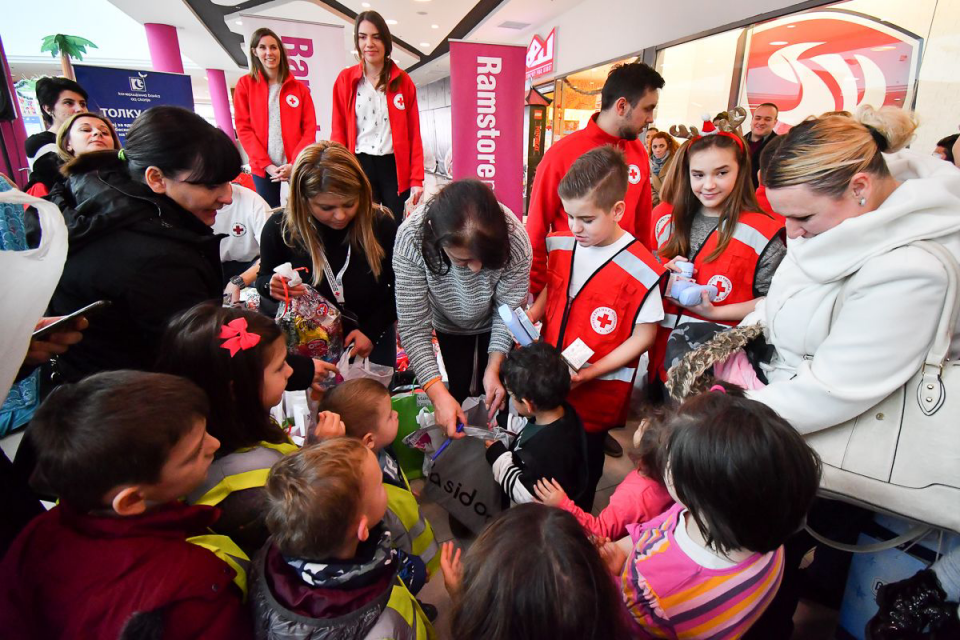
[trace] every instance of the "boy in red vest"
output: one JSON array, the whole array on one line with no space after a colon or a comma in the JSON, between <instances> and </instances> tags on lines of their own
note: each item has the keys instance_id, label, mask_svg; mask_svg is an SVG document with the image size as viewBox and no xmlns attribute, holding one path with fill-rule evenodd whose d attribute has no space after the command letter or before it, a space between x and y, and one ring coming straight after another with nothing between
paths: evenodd
<instances>
[{"instance_id":1,"label":"boy in red vest","mask_svg":"<svg viewBox=\"0 0 960 640\"><path fill-rule=\"evenodd\" d=\"M654 342L657 324L664 318L659 286L665 270L640 241L618 225L626 209L624 200L628 186L628 168L622 152L607 144L587 152L574 162L557 189L568 219L569 231L551 233L547 238L547 284L530 311L531 320L543 319L543 339L563 352L569 362L577 362L577 352L590 355L572 378L574 386L567 400L582 418L587 435L588 499L590 503L604 468L604 439L608 430L624 422L639 358Z\"/></svg>"},{"instance_id":2,"label":"boy in red vest","mask_svg":"<svg viewBox=\"0 0 960 640\"><path fill-rule=\"evenodd\" d=\"M5 639L43 639L145 637L196 639L252 639L252 622L234 578L246 557L224 537L205 535L220 513L216 507L188 505L178 500L202 483L220 443L206 432L208 401L203 391L191 382L173 375L126 371L104 372L54 390L35 414L29 431L39 457L33 480L60 497L60 505L36 517L19 535L0 565L0 628ZM211 545L233 556L233 566L208 549Z\"/></svg>"}]
</instances>

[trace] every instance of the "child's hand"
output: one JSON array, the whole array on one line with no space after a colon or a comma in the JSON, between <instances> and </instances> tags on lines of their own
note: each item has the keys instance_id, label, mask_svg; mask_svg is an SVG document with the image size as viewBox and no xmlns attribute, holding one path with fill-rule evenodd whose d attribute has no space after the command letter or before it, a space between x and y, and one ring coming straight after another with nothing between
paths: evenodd
<instances>
[{"instance_id":1,"label":"child's hand","mask_svg":"<svg viewBox=\"0 0 960 640\"><path fill-rule=\"evenodd\" d=\"M687 258L683 256L678 256L664 264L664 268L669 271L680 273L680 269L677 265L677 263L682 262L690 262ZM694 275L698 271L694 268Z\"/></svg>"},{"instance_id":2,"label":"child's hand","mask_svg":"<svg viewBox=\"0 0 960 640\"><path fill-rule=\"evenodd\" d=\"M564 490L555 479L550 479L540 478L534 487L534 491L540 502L548 506L559 507L568 497Z\"/></svg>"},{"instance_id":3,"label":"child's hand","mask_svg":"<svg viewBox=\"0 0 960 640\"><path fill-rule=\"evenodd\" d=\"M327 439L345 436L345 426L338 414L327 411L323 411L318 414L317 421L317 425L313 431L313 435L316 442L321 442Z\"/></svg>"},{"instance_id":4,"label":"child's hand","mask_svg":"<svg viewBox=\"0 0 960 640\"><path fill-rule=\"evenodd\" d=\"M311 387L315 392L322 394L324 390L322 384L327 380L335 375L339 374L339 370L335 364L324 361L317 358L313 358L314 366L314 378Z\"/></svg>"},{"instance_id":5,"label":"child's hand","mask_svg":"<svg viewBox=\"0 0 960 640\"><path fill-rule=\"evenodd\" d=\"M710 299L707 289L706 290L701 291L701 299L696 305L684 305L678 301L674 300L677 305L692 311L703 318L709 319L713 319L715 308L715 306Z\"/></svg>"},{"instance_id":6,"label":"child's hand","mask_svg":"<svg viewBox=\"0 0 960 640\"><path fill-rule=\"evenodd\" d=\"M625 565L628 558L626 551L618 544L606 538L604 543L598 547L601 557L604 563L613 574L618 576L622 574Z\"/></svg>"},{"instance_id":7,"label":"child's hand","mask_svg":"<svg viewBox=\"0 0 960 640\"><path fill-rule=\"evenodd\" d=\"M442 544L440 563L445 589L452 598L460 587L463 570L461 560L461 549L457 548L454 554L454 542L446 542Z\"/></svg>"}]
</instances>

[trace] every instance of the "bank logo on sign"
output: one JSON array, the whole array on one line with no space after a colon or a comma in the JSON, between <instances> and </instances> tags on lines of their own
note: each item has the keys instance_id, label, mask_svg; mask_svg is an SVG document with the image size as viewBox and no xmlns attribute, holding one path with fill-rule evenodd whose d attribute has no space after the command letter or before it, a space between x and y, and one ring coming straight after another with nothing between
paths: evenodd
<instances>
[{"instance_id":1,"label":"bank logo on sign","mask_svg":"<svg viewBox=\"0 0 960 640\"><path fill-rule=\"evenodd\" d=\"M130 77L129 80L131 91L140 92L147 92L145 81L145 79L141 77Z\"/></svg>"}]
</instances>

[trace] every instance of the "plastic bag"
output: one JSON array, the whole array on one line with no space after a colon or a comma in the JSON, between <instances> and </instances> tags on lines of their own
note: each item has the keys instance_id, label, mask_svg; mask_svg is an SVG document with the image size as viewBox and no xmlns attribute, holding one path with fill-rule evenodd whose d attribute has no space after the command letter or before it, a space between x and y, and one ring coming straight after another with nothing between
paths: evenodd
<instances>
[{"instance_id":1,"label":"plastic bag","mask_svg":"<svg viewBox=\"0 0 960 640\"><path fill-rule=\"evenodd\" d=\"M276 321L285 336L289 353L320 359L332 363L338 363L343 353L343 331L340 311L310 285L303 283L298 273L293 270L290 263L284 263L274 269L275 273L289 279L288 286L303 284L307 292L302 296L286 300L278 307ZM329 388L343 381L341 375L324 381L323 388Z\"/></svg>"},{"instance_id":2,"label":"plastic bag","mask_svg":"<svg viewBox=\"0 0 960 640\"><path fill-rule=\"evenodd\" d=\"M385 387L389 389L394 373L394 369L385 365L381 365L370 362L369 358L356 358L351 363L351 356L352 350L348 349L343 354L338 363L338 368L344 381L355 379L368 378L376 381L380 383Z\"/></svg>"}]
</instances>

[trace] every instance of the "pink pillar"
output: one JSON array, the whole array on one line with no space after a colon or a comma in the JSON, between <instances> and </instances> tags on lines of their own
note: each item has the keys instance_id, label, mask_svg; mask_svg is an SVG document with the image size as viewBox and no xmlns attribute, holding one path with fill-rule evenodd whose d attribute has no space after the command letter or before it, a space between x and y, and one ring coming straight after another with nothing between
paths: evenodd
<instances>
[{"instance_id":1,"label":"pink pillar","mask_svg":"<svg viewBox=\"0 0 960 640\"><path fill-rule=\"evenodd\" d=\"M28 180L28 164L24 148L27 135L19 104L14 91L12 78L1 39L0 40L0 82L5 83L12 100L15 116L14 121L0 121L0 141L4 150L0 155L0 170L8 176L20 189L24 189Z\"/></svg>"},{"instance_id":2,"label":"pink pillar","mask_svg":"<svg viewBox=\"0 0 960 640\"><path fill-rule=\"evenodd\" d=\"M236 138L230 107L228 91L224 71L219 69L207 69L206 71L211 100L217 125L232 139Z\"/></svg>"},{"instance_id":3,"label":"pink pillar","mask_svg":"<svg viewBox=\"0 0 960 640\"><path fill-rule=\"evenodd\" d=\"M144 23L152 64L155 71L179 73L184 73L176 27L153 23Z\"/></svg>"}]
</instances>

